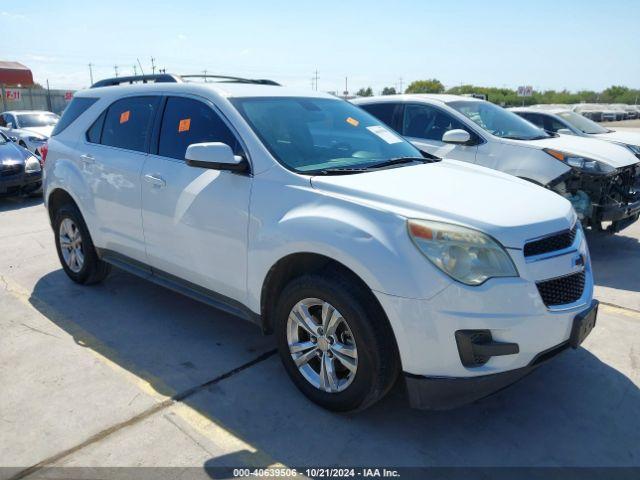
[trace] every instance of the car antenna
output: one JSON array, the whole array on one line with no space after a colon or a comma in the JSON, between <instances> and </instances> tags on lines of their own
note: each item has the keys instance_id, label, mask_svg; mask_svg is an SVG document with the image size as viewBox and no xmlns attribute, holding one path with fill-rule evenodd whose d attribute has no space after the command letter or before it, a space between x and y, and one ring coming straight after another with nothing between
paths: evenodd
<instances>
[{"instance_id":1,"label":"car antenna","mask_svg":"<svg viewBox=\"0 0 640 480\"><path fill-rule=\"evenodd\" d=\"M143 68L139 59L138 57L137 59L136 59L140 67L143 78L144 77L144 73Z\"/></svg>"}]
</instances>

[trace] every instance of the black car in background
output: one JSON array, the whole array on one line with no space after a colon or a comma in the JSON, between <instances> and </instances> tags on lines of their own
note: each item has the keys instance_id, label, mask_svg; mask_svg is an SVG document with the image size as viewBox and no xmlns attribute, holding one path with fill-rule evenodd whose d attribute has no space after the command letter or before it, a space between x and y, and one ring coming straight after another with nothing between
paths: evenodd
<instances>
[{"instance_id":1,"label":"black car in background","mask_svg":"<svg viewBox=\"0 0 640 480\"><path fill-rule=\"evenodd\" d=\"M28 194L37 194L41 192L42 182L42 169L40 160L29 151L13 142L4 134L0 132L0 197Z\"/></svg>"}]
</instances>

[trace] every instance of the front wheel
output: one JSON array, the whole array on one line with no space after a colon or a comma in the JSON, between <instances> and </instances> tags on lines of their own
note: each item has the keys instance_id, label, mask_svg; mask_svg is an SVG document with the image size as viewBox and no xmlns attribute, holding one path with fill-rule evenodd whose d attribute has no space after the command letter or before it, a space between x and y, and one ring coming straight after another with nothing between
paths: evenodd
<instances>
[{"instance_id":1,"label":"front wheel","mask_svg":"<svg viewBox=\"0 0 640 480\"><path fill-rule=\"evenodd\" d=\"M283 291L276 312L276 324L279 354L286 370L296 386L312 401L330 410L341 411L361 410L371 405L384 396L392 386L397 377L399 366L393 333L383 312L368 296L364 288L350 281L345 276L335 275L307 275L293 280Z\"/></svg>"}]
</instances>

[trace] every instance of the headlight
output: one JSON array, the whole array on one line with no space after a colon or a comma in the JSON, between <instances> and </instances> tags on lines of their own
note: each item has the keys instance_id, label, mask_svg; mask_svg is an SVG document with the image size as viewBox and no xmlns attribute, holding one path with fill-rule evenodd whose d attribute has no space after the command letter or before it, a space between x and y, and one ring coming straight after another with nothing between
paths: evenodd
<instances>
[{"instance_id":1,"label":"headlight","mask_svg":"<svg viewBox=\"0 0 640 480\"><path fill-rule=\"evenodd\" d=\"M41 166L39 161L36 157L32 156L31 156L26 160L25 165L25 172L27 173L31 173L40 172L41 170Z\"/></svg>"},{"instance_id":2,"label":"headlight","mask_svg":"<svg viewBox=\"0 0 640 480\"><path fill-rule=\"evenodd\" d=\"M44 142L48 139L46 137L30 136L26 139L31 142Z\"/></svg>"},{"instance_id":3,"label":"headlight","mask_svg":"<svg viewBox=\"0 0 640 480\"><path fill-rule=\"evenodd\" d=\"M482 232L468 228L450 224L421 220L408 220L408 226L409 234L417 247L435 266L454 279L468 285L480 285L488 279L495 277L517 277L518 273L516 267L505 249L496 241Z\"/></svg>"},{"instance_id":4,"label":"headlight","mask_svg":"<svg viewBox=\"0 0 640 480\"><path fill-rule=\"evenodd\" d=\"M585 172L599 174L606 174L614 172L615 168L607 164L588 158L581 156L550 149L544 149L545 153L546 153L574 168Z\"/></svg>"}]
</instances>

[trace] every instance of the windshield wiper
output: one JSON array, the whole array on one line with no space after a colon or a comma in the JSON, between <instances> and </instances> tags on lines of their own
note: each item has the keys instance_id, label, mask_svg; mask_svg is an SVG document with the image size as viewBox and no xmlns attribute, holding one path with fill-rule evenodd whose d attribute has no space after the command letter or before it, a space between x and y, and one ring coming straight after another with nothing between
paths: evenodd
<instances>
[{"instance_id":1,"label":"windshield wiper","mask_svg":"<svg viewBox=\"0 0 640 480\"><path fill-rule=\"evenodd\" d=\"M548 135L541 135L533 137L524 137L511 135L507 135L500 137L506 139L510 139L524 141L536 140L554 137L551 135L546 134Z\"/></svg>"},{"instance_id":2,"label":"windshield wiper","mask_svg":"<svg viewBox=\"0 0 640 480\"><path fill-rule=\"evenodd\" d=\"M436 160L420 157L396 157L377 163L363 167L368 170L382 168L395 165L418 162L423 163L432 162Z\"/></svg>"},{"instance_id":3,"label":"windshield wiper","mask_svg":"<svg viewBox=\"0 0 640 480\"><path fill-rule=\"evenodd\" d=\"M337 175L361 173L373 171L395 165L419 162L422 163L430 163L440 161L440 159L432 159L420 157L398 157L362 167L337 167L327 168L304 172L309 174L326 175Z\"/></svg>"},{"instance_id":4,"label":"windshield wiper","mask_svg":"<svg viewBox=\"0 0 640 480\"><path fill-rule=\"evenodd\" d=\"M350 168L330 168L315 170L307 171L302 173L313 175L344 175L361 173L369 171L368 169L364 168Z\"/></svg>"}]
</instances>

